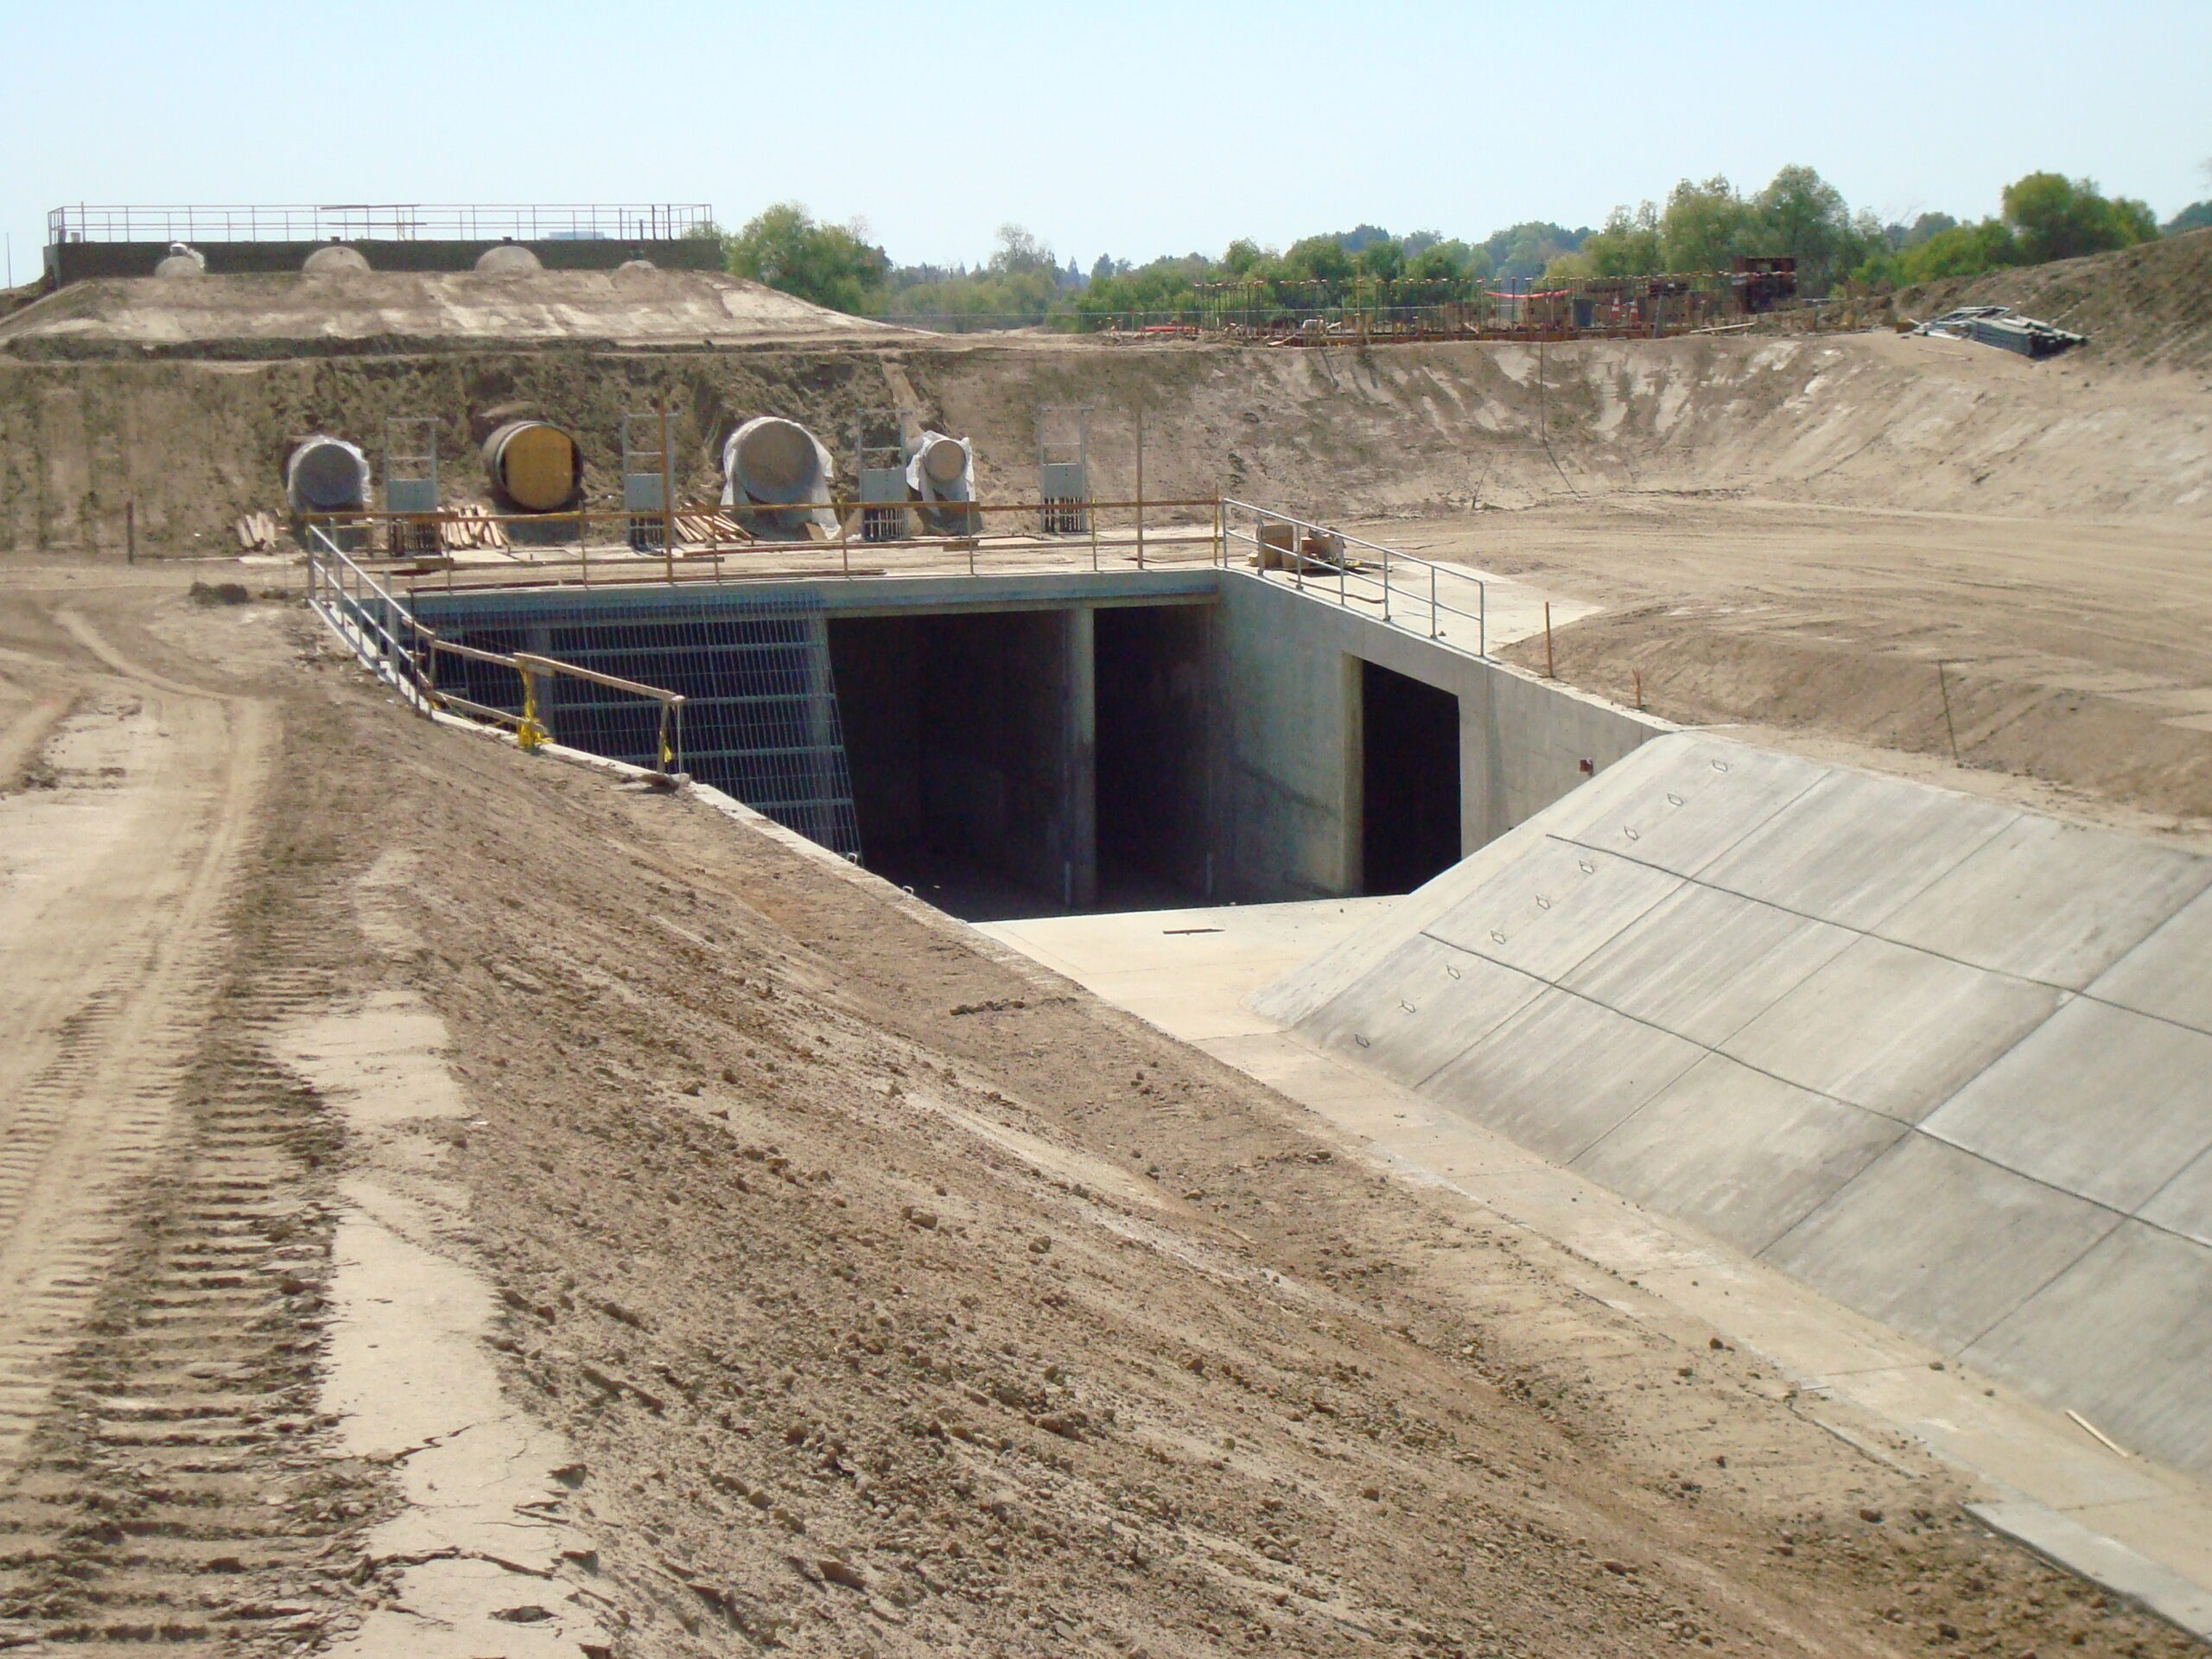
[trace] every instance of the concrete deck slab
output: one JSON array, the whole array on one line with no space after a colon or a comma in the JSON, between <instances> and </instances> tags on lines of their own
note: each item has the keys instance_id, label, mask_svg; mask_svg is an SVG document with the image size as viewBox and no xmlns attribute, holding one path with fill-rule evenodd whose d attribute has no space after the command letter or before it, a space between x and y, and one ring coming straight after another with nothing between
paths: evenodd
<instances>
[{"instance_id":1,"label":"concrete deck slab","mask_svg":"<svg viewBox=\"0 0 2212 1659\"><path fill-rule=\"evenodd\" d=\"M2011 1370L2031 1358L2040 1380L2039 1394L2055 1406L2077 1409L2125 1447L2156 1447L2161 1456L2189 1468L2212 1468L2212 1424L2206 1421L2202 1400L2212 1373L2212 1325L2202 1315L2212 1301L2212 1249L2130 1220L2105 1236L2069 1271L2040 1291L1965 1351L1969 1361Z\"/></svg>"},{"instance_id":2,"label":"concrete deck slab","mask_svg":"<svg viewBox=\"0 0 2212 1659\"><path fill-rule=\"evenodd\" d=\"M1551 988L1428 1080L1419 1092L1560 1163L1571 1160L1706 1055L1697 1045L1567 992Z\"/></svg>"},{"instance_id":3,"label":"concrete deck slab","mask_svg":"<svg viewBox=\"0 0 2212 1659\"><path fill-rule=\"evenodd\" d=\"M1789 1081L1911 1123L1918 1121L2051 1014L2060 994L2047 986L1985 972L1936 956L1861 935L1844 951L1719 1046L1732 1056Z\"/></svg>"},{"instance_id":4,"label":"concrete deck slab","mask_svg":"<svg viewBox=\"0 0 2212 1659\"><path fill-rule=\"evenodd\" d=\"M1854 942L1853 932L1694 883L1677 889L1590 956L1561 982L1566 988L1702 1044L1716 1046Z\"/></svg>"},{"instance_id":5,"label":"concrete deck slab","mask_svg":"<svg viewBox=\"0 0 2212 1659\"><path fill-rule=\"evenodd\" d=\"M2132 1214L2212 1145L2212 1036L2093 1001L2077 998L2061 1008L1923 1122L1924 1132L2017 1172Z\"/></svg>"},{"instance_id":6,"label":"concrete deck slab","mask_svg":"<svg viewBox=\"0 0 2212 1659\"><path fill-rule=\"evenodd\" d=\"M1680 878L1636 861L1554 839L1542 842L1425 928L1433 938L1548 981L1556 981L1681 885Z\"/></svg>"},{"instance_id":7,"label":"concrete deck slab","mask_svg":"<svg viewBox=\"0 0 2212 1659\"><path fill-rule=\"evenodd\" d=\"M1764 1252L1764 1257L1853 1306L1921 1338L1955 1351L1971 1343L2064 1270L2122 1219L2117 1214L1916 1134L1900 1141L1842 1192Z\"/></svg>"},{"instance_id":8,"label":"concrete deck slab","mask_svg":"<svg viewBox=\"0 0 2212 1659\"><path fill-rule=\"evenodd\" d=\"M1993 804L1960 799L1919 785L1854 772L1835 772L1821 779L1699 873L1700 879L1719 887L1852 928L1871 927L2012 825L2018 813Z\"/></svg>"},{"instance_id":9,"label":"concrete deck slab","mask_svg":"<svg viewBox=\"0 0 2212 1659\"><path fill-rule=\"evenodd\" d=\"M1885 938L1999 972L2082 989L2212 883L2212 860L2050 818L2024 816L1872 930Z\"/></svg>"},{"instance_id":10,"label":"concrete deck slab","mask_svg":"<svg viewBox=\"0 0 2212 1659\"><path fill-rule=\"evenodd\" d=\"M1077 964L1060 955L1061 940L1077 939L1084 973L1096 980L1099 994L1159 1025L1172 1014L1179 1034L1211 1038L1276 1027L1243 1006L1243 993L1254 977L1282 973L1389 912L1400 901L1393 896L1269 905L1033 918L983 925L978 930L1074 978ZM1147 993L1169 986L1166 1000L1156 1004Z\"/></svg>"},{"instance_id":11,"label":"concrete deck slab","mask_svg":"<svg viewBox=\"0 0 2212 1659\"><path fill-rule=\"evenodd\" d=\"M1753 1255L1811 1212L1907 1130L1895 1121L1791 1085L1717 1054L1708 1054L1573 1161L1573 1166L1633 1198L1691 1221Z\"/></svg>"},{"instance_id":12,"label":"concrete deck slab","mask_svg":"<svg viewBox=\"0 0 2212 1659\"><path fill-rule=\"evenodd\" d=\"M1645 744L1633 767L1618 764L1592 785L1560 801L1545 813L1547 833L1681 874L1692 874L1725 854L1783 806L1820 780L1826 770L1812 762L1694 734L1676 734Z\"/></svg>"},{"instance_id":13,"label":"concrete deck slab","mask_svg":"<svg viewBox=\"0 0 2212 1659\"><path fill-rule=\"evenodd\" d=\"M2187 905L2090 984L2089 994L2096 998L2212 1033L2212 890L2208 890Z\"/></svg>"}]
</instances>

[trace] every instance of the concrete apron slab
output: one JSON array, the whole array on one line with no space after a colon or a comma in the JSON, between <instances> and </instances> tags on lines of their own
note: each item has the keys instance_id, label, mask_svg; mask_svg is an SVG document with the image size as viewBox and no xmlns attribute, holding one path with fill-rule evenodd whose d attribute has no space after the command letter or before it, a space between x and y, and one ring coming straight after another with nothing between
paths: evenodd
<instances>
[{"instance_id":1,"label":"concrete apron slab","mask_svg":"<svg viewBox=\"0 0 2212 1659\"><path fill-rule=\"evenodd\" d=\"M1986 1525L2201 1637L2212 1641L2212 1495L2184 1476L2110 1450L2082 1427L1949 1361L1938 1370L1939 1351L1854 1312L1694 1228L1659 1217L1368 1070L1308 1045L1243 1002L1301 957L1348 935L1398 900L1375 899L1038 919L986 925L978 931L1287 1096L1368 1144L1375 1158L1402 1178L1449 1192L1595 1264L1581 1290L1697 1349L1714 1332L1769 1359L1813 1402L1808 1416L1881 1462L1883 1430L1907 1437L1980 1479L1986 1490L1972 1511Z\"/></svg>"},{"instance_id":2,"label":"concrete apron slab","mask_svg":"<svg viewBox=\"0 0 2212 1659\"><path fill-rule=\"evenodd\" d=\"M366 1552L379 1568L398 1567L398 1593L331 1651L349 1659L564 1659L613 1643L589 1592L569 1581L595 1560L589 1539L568 1518L581 1472L565 1440L507 1402L486 1338L493 1334L498 1300L467 1239L466 1197L442 1172L446 1142L433 1131L467 1111L461 1091L442 1064L443 1023L410 990L376 992L282 1033L279 1052L346 1121L357 1168L340 1187L346 1207L335 1235L330 1336L322 1409L340 1418L346 1453L395 1468L405 1506L368 1535ZM356 901L365 932L395 955L415 943L382 900L383 889L405 880L404 862L388 855L365 879Z\"/></svg>"}]
</instances>

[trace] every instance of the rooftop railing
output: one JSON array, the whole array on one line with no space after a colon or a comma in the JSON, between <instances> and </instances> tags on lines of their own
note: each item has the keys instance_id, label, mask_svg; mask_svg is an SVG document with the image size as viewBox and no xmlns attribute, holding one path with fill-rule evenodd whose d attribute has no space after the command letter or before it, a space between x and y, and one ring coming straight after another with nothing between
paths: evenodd
<instances>
[{"instance_id":1,"label":"rooftop railing","mask_svg":"<svg viewBox=\"0 0 2212 1659\"><path fill-rule=\"evenodd\" d=\"M300 242L381 240L675 240L707 234L713 226L712 207L703 204L444 205L372 203L308 205L72 205L54 208L48 216L48 242Z\"/></svg>"}]
</instances>

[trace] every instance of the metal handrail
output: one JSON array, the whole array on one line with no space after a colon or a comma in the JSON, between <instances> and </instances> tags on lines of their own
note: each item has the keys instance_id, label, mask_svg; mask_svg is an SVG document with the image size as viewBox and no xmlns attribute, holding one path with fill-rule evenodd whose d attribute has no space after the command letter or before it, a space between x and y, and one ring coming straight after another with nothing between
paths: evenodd
<instances>
[{"instance_id":1,"label":"metal handrail","mask_svg":"<svg viewBox=\"0 0 2212 1659\"><path fill-rule=\"evenodd\" d=\"M1281 511L1224 497L1221 505L1223 518L1218 532L1224 565L1227 563L1227 543L1234 539L1254 546L1264 577L1266 552L1285 554L1294 589L1321 597L1330 597L1325 585L1309 587L1306 579L1306 566L1317 564L1336 577L1335 601L1348 607L1353 597L1350 590L1352 582L1380 586L1382 622L1402 626L1391 613L1393 563L1409 564L1428 572L1429 639L1444 637L1438 619L1444 613L1461 617L1477 625L1478 657L1487 658L1487 581L1459 567L1447 571L1440 563ZM1303 550L1308 531L1323 538L1324 547L1357 547L1381 556L1381 582L1345 559L1336 561ZM1440 572L1476 585L1478 607L1472 613L1440 600L1437 585ZM1261 529L1274 522L1292 527L1292 546L1287 550L1263 542ZM1250 514L1256 523L1249 533L1230 526L1227 516L1231 511Z\"/></svg>"},{"instance_id":2,"label":"metal handrail","mask_svg":"<svg viewBox=\"0 0 2212 1659\"><path fill-rule=\"evenodd\" d=\"M572 677L656 701L661 705L656 749L663 774L683 776L683 714L685 695L535 653L504 654L444 639L333 541L320 525L308 525L308 602L365 665L397 689L416 711L427 715L439 709L456 710L513 728L523 747L534 748L552 737L537 708L535 675ZM487 663L517 671L524 684L524 711L518 715L469 700L437 686L435 664L440 653ZM397 627L402 625L416 644L404 645ZM377 608L363 602L363 594L374 597Z\"/></svg>"},{"instance_id":3,"label":"metal handrail","mask_svg":"<svg viewBox=\"0 0 2212 1659\"><path fill-rule=\"evenodd\" d=\"M711 207L704 204L414 204L410 203L104 205L77 204L53 208L48 215L48 242L231 241L421 240L554 239L672 240L705 234L714 223Z\"/></svg>"}]
</instances>

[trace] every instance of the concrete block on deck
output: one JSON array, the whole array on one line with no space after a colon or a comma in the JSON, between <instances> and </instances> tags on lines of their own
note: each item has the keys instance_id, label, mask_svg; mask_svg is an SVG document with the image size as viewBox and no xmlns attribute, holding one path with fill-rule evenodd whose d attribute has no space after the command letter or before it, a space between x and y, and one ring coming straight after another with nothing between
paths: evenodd
<instances>
[{"instance_id":1,"label":"concrete block on deck","mask_svg":"<svg viewBox=\"0 0 2212 1659\"><path fill-rule=\"evenodd\" d=\"M1707 1046L1720 1042L1850 945L1856 936L1798 914L1687 882L1602 945L1562 980L1565 988Z\"/></svg>"},{"instance_id":2,"label":"concrete block on deck","mask_svg":"<svg viewBox=\"0 0 2212 1659\"><path fill-rule=\"evenodd\" d=\"M1995 837L2018 818L2016 811L1907 782L1840 770L1826 775L1699 872L1700 879L1719 887L1856 930L1871 927Z\"/></svg>"},{"instance_id":3,"label":"concrete block on deck","mask_svg":"<svg viewBox=\"0 0 2212 1659\"><path fill-rule=\"evenodd\" d=\"M1574 1161L1573 1167L1653 1208L1688 1219L1754 1255L1833 1195L1907 1130L1896 1122L1772 1078L1719 1054L1705 1057Z\"/></svg>"},{"instance_id":4,"label":"concrete block on deck","mask_svg":"<svg viewBox=\"0 0 2212 1659\"><path fill-rule=\"evenodd\" d=\"M1554 839L1538 844L1426 927L1430 938L1554 982L1681 885L1679 878L1623 858Z\"/></svg>"},{"instance_id":5,"label":"concrete block on deck","mask_svg":"<svg viewBox=\"0 0 2212 1659\"><path fill-rule=\"evenodd\" d=\"M1562 990L1548 990L1423 1084L1419 1092L1560 1162L1570 1161L1706 1055L1699 1046Z\"/></svg>"}]
</instances>

